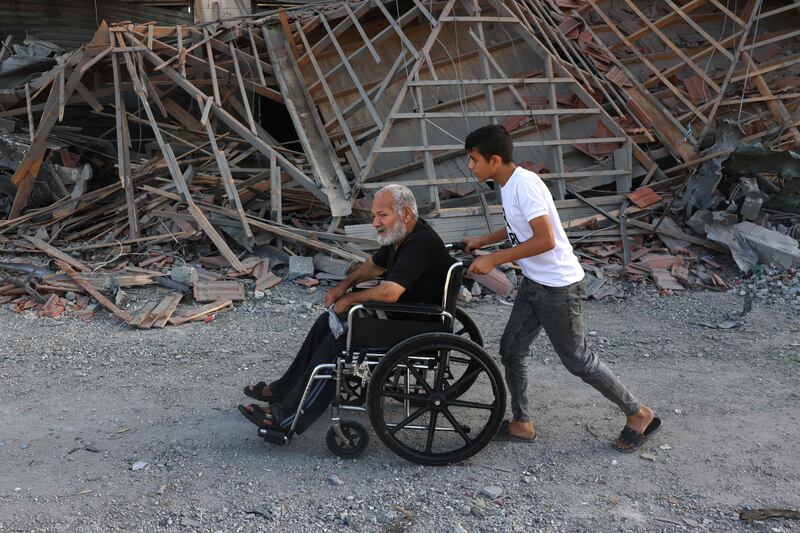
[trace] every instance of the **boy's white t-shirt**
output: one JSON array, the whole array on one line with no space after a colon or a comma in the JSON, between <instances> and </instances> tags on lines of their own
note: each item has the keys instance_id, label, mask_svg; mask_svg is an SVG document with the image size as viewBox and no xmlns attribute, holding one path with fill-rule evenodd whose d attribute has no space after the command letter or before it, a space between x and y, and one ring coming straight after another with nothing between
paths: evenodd
<instances>
[{"instance_id":1,"label":"boy's white t-shirt","mask_svg":"<svg viewBox=\"0 0 800 533\"><path fill-rule=\"evenodd\" d=\"M516 246L532 237L533 232L528 221L547 214L552 227L556 246L551 250L535 256L523 258L517 261L526 277L540 284L552 287L563 287L582 280L585 273L574 253L563 228L550 191L538 175L518 166L505 185L501 187L502 204L508 237L512 245Z\"/></svg>"}]
</instances>

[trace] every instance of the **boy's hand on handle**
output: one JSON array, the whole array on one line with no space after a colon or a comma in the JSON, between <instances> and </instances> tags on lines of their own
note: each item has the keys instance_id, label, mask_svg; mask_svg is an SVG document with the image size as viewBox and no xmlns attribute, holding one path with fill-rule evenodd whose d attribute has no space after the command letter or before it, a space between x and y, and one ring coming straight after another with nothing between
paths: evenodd
<instances>
[{"instance_id":1,"label":"boy's hand on handle","mask_svg":"<svg viewBox=\"0 0 800 533\"><path fill-rule=\"evenodd\" d=\"M465 237L460 241L465 244L465 252L469 253L482 246L481 239L480 237Z\"/></svg>"},{"instance_id":2,"label":"boy's hand on handle","mask_svg":"<svg viewBox=\"0 0 800 533\"><path fill-rule=\"evenodd\" d=\"M324 299L324 305L326 308L333 304L333 303L337 301L346 293L347 289L341 286L337 285L331 289L325 294Z\"/></svg>"},{"instance_id":3,"label":"boy's hand on handle","mask_svg":"<svg viewBox=\"0 0 800 533\"><path fill-rule=\"evenodd\" d=\"M491 257L491 255L486 255L477 257L471 264L468 270L468 274L477 275L482 275L487 274L492 271L495 266L494 261Z\"/></svg>"}]
</instances>

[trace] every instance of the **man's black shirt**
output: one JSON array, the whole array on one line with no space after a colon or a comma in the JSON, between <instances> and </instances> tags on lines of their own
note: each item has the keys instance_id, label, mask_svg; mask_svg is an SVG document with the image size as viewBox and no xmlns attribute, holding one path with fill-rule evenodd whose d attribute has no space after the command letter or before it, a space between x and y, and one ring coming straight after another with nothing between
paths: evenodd
<instances>
[{"instance_id":1,"label":"man's black shirt","mask_svg":"<svg viewBox=\"0 0 800 533\"><path fill-rule=\"evenodd\" d=\"M385 269L387 280L403 286L405 290L397 303L422 303L441 304L447 272L454 261L445 248L443 242L437 233L423 219L419 219L397 249L392 245L382 246L372 257L372 261L378 266Z\"/></svg>"}]
</instances>

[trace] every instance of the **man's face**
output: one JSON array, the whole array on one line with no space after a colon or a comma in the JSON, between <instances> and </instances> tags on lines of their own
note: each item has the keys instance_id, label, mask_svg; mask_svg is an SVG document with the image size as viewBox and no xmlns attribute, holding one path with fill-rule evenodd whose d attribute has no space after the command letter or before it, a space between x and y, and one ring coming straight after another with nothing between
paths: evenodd
<instances>
[{"instance_id":1,"label":"man's face","mask_svg":"<svg viewBox=\"0 0 800 533\"><path fill-rule=\"evenodd\" d=\"M501 160L499 156L493 156L488 160L474 148L468 152L468 168L476 177L479 181L483 182L492 179L500 164Z\"/></svg>"},{"instance_id":2,"label":"man's face","mask_svg":"<svg viewBox=\"0 0 800 533\"><path fill-rule=\"evenodd\" d=\"M383 193L377 195L374 199L372 204L373 226L376 230L378 243L382 246L393 244L405 237L407 230L402 218L403 213L398 213L394 211L391 193Z\"/></svg>"}]
</instances>

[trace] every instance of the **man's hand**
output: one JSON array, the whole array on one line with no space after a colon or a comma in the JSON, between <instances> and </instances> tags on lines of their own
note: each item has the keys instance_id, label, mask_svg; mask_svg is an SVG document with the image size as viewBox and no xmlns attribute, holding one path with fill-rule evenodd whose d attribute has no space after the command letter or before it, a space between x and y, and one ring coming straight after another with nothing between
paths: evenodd
<instances>
[{"instance_id":1,"label":"man's hand","mask_svg":"<svg viewBox=\"0 0 800 533\"><path fill-rule=\"evenodd\" d=\"M324 299L324 306L327 308L334 303L341 299L342 297L347 291L345 287L341 285L337 285L331 289L325 294Z\"/></svg>"},{"instance_id":2,"label":"man's hand","mask_svg":"<svg viewBox=\"0 0 800 533\"><path fill-rule=\"evenodd\" d=\"M497 264L493 257L494 253L489 255L479 256L473 261L468 270L468 273L474 275L481 275L488 274Z\"/></svg>"},{"instance_id":3,"label":"man's hand","mask_svg":"<svg viewBox=\"0 0 800 533\"><path fill-rule=\"evenodd\" d=\"M482 237L465 237L460 241L465 244L465 252L469 253L478 248L482 246Z\"/></svg>"},{"instance_id":4,"label":"man's hand","mask_svg":"<svg viewBox=\"0 0 800 533\"><path fill-rule=\"evenodd\" d=\"M337 300L334 307L334 311L337 315L341 315L346 314L349 310L354 304L350 303L348 298L344 297Z\"/></svg>"}]
</instances>

